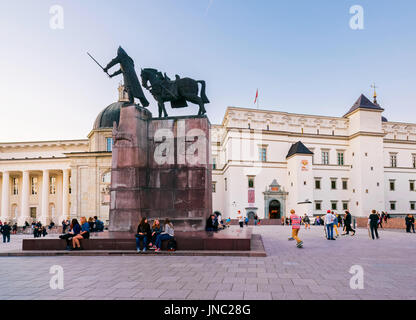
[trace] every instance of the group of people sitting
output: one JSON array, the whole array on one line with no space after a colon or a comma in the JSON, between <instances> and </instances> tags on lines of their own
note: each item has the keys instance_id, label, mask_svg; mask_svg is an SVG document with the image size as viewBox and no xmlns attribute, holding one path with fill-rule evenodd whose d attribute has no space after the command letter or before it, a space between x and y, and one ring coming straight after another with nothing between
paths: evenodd
<instances>
[{"instance_id":1,"label":"group of people sitting","mask_svg":"<svg viewBox=\"0 0 416 320\"><path fill-rule=\"evenodd\" d=\"M212 214L211 214L207 220L205 230L208 232L217 232L224 229L229 228L231 224L231 218L227 218L224 223L224 221L220 212L216 212Z\"/></svg>"},{"instance_id":2,"label":"group of people sitting","mask_svg":"<svg viewBox=\"0 0 416 320\"><path fill-rule=\"evenodd\" d=\"M33 221L32 226L34 238L46 237L47 233L48 235L45 225L44 227L40 221L36 223L34 222Z\"/></svg>"},{"instance_id":3,"label":"group of people sitting","mask_svg":"<svg viewBox=\"0 0 416 320\"><path fill-rule=\"evenodd\" d=\"M169 219L165 219L163 229L158 219L156 219L151 227L147 218L143 217L140 222L137 229L136 240L136 246L137 252L145 252L149 249L151 250L155 250L155 252L161 252L162 242L164 241L168 241L173 243L174 235L174 228L172 224ZM167 248L173 250L174 245L170 248L169 244Z\"/></svg>"},{"instance_id":4,"label":"group of people sitting","mask_svg":"<svg viewBox=\"0 0 416 320\"><path fill-rule=\"evenodd\" d=\"M91 218L87 220L86 217L81 217L79 222L74 218L71 222L69 226L69 232L60 236L60 239L67 240L67 250L82 250L80 243L80 240L85 239L90 239L90 232L96 232L95 226L97 225L97 221L99 222L98 225L101 226L100 222L103 223L95 216L93 221ZM63 228L63 232L65 232L66 228Z\"/></svg>"},{"instance_id":5,"label":"group of people sitting","mask_svg":"<svg viewBox=\"0 0 416 320\"><path fill-rule=\"evenodd\" d=\"M94 218L89 217L88 221L87 221L90 227L90 231L93 232L103 232L104 230L104 222L100 221L97 216L94 216ZM62 233L64 234L67 228L70 228L71 224L69 220L63 220L62 223Z\"/></svg>"}]
</instances>

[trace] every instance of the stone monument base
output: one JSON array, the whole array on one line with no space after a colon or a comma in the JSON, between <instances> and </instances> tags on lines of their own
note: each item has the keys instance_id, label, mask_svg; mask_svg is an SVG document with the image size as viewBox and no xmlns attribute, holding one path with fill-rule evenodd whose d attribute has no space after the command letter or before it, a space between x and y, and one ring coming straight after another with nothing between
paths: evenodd
<instances>
[{"instance_id":1,"label":"stone monument base","mask_svg":"<svg viewBox=\"0 0 416 320\"><path fill-rule=\"evenodd\" d=\"M169 218L173 223L176 231L200 231L205 229L206 220L212 212L212 166L210 162L211 153L210 124L206 116L175 117L163 119L154 119L149 111L136 105L126 105L121 109L119 125L113 129L113 136L114 142L112 160L112 178L110 192L111 197L110 206L110 225L109 230L115 232L135 232L141 218L147 217L150 222L159 219L162 226L164 219Z\"/></svg>"},{"instance_id":2,"label":"stone monument base","mask_svg":"<svg viewBox=\"0 0 416 320\"><path fill-rule=\"evenodd\" d=\"M246 228L242 230L238 229L229 229L221 231L217 233L201 231L189 232L175 232L175 239L177 242L177 250L184 251L196 251L200 250L215 251L251 251L252 231ZM123 251L136 250L135 234L126 232L105 232L101 233L93 233L91 238L87 240L81 240L81 245L84 250L91 251L116 251L114 250ZM66 249L66 240L45 238L46 239L23 239L23 251L53 251ZM164 241L162 249L166 249L167 241Z\"/></svg>"}]
</instances>

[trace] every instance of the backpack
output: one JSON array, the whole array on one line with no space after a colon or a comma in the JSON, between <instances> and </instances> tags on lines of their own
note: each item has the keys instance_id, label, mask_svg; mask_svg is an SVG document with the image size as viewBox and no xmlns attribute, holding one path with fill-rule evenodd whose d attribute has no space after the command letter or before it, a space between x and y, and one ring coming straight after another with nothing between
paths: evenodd
<instances>
[{"instance_id":1,"label":"backpack","mask_svg":"<svg viewBox=\"0 0 416 320\"><path fill-rule=\"evenodd\" d=\"M177 245L176 240L172 239L168 241L167 248L168 251L176 251L177 247Z\"/></svg>"}]
</instances>

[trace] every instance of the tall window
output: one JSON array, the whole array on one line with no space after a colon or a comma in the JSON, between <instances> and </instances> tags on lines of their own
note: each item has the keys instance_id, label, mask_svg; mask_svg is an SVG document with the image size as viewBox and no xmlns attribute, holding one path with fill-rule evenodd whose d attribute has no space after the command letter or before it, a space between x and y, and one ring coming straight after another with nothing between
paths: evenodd
<instances>
[{"instance_id":1,"label":"tall window","mask_svg":"<svg viewBox=\"0 0 416 320\"><path fill-rule=\"evenodd\" d=\"M391 201L390 204L390 210L392 210L392 211L396 210L396 202L395 201Z\"/></svg>"},{"instance_id":2,"label":"tall window","mask_svg":"<svg viewBox=\"0 0 416 320\"><path fill-rule=\"evenodd\" d=\"M410 210L414 211L415 209L416 211L416 202L412 201L410 203Z\"/></svg>"},{"instance_id":3,"label":"tall window","mask_svg":"<svg viewBox=\"0 0 416 320\"><path fill-rule=\"evenodd\" d=\"M348 201L343 201L343 210L348 210L348 205L349 207L348 203L349 205Z\"/></svg>"},{"instance_id":4,"label":"tall window","mask_svg":"<svg viewBox=\"0 0 416 320\"><path fill-rule=\"evenodd\" d=\"M331 179L331 188L332 190L336 190L337 188L337 179Z\"/></svg>"},{"instance_id":5,"label":"tall window","mask_svg":"<svg viewBox=\"0 0 416 320\"><path fill-rule=\"evenodd\" d=\"M50 177L50 194L52 195L56 194L56 177Z\"/></svg>"},{"instance_id":6,"label":"tall window","mask_svg":"<svg viewBox=\"0 0 416 320\"><path fill-rule=\"evenodd\" d=\"M267 160L267 148L263 147L260 147L259 150L259 161L264 162L268 161Z\"/></svg>"},{"instance_id":7,"label":"tall window","mask_svg":"<svg viewBox=\"0 0 416 320\"><path fill-rule=\"evenodd\" d=\"M107 152L112 152L113 143L113 139L111 138L106 138L107 150Z\"/></svg>"},{"instance_id":8,"label":"tall window","mask_svg":"<svg viewBox=\"0 0 416 320\"><path fill-rule=\"evenodd\" d=\"M397 154L390 154L390 161L391 167L395 168L396 166L397 168Z\"/></svg>"},{"instance_id":9,"label":"tall window","mask_svg":"<svg viewBox=\"0 0 416 320\"><path fill-rule=\"evenodd\" d=\"M215 156L213 159L213 170L216 170L217 166L216 161L217 163Z\"/></svg>"},{"instance_id":10,"label":"tall window","mask_svg":"<svg viewBox=\"0 0 416 320\"><path fill-rule=\"evenodd\" d=\"M253 187L254 189L254 177L248 177L248 188L252 189Z\"/></svg>"},{"instance_id":11,"label":"tall window","mask_svg":"<svg viewBox=\"0 0 416 320\"><path fill-rule=\"evenodd\" d=\"M337 155L338 164L339 166L343 166L344 164L344 152L338 152Z\"/></svg>"},{"instance_id":12,"label":"tall window","mask_svg":"<svg viewBox=\"0 0 416 320\"><path fill-rule=\"evenodd\" d=\"M412 164L413 168L416 168L416 154L413 154L412 157Z\"/></svg>"},{"instance_id":13,"label":"tall window","mask_svg":"<svg viewBox=\"0 0 416 320\"><path fill-rule=\"evenodd\" d=\"M13 178L12 181L13 188L12 189L13 195L18 195L18 185L19 181L18 178Z\"/></svg>"},{"instance_id":14,"label":"tall window","mask_svg":"<svg viewBox=\"0 0 416 320\"><path fill-rule=\"evenodd\" d=\"M331 210L338 210L338 201L331 201Z\"/></svg>"},{"instance_id":15,"label":"tall window","mask_svg":"<svg viewBox=\"0 0 416 320\"><path fill-rule=\"evenodd\" d=\"M395 180L390 180L390 191L395 191Z\"/></svg>"},{"instance_id":16,"label":"tall window","mask_svg":"<svg viewBox=\"0 0 416 320\"><path fill-rule=\"evenodd\" d=\"M409 182L410 190L411 191L415 191L415 181L411 181Z\"/></svg>"},{"instance_id":17,"label":"tall window","mask_svg":"<svg viewBox=\"0 0 416 320\"><path fill-rule=\"evenodd\" d=\"M317 190L321 189L321 179L315 179L315 189L319 189Z\"/></svg>"},{"instance_id":18,"label":"tall window","mask_svg":"<svg viewBox=\"0 0 416 320\"><path fill-rule=\"evenodd\" d=\"M345 179L343 180L342 181L342 189L344 190L348 190L348 181L349 180Z\"/></svg>"},{"instance_id":19,"label":"tall window","mask_svg":"<svg viewBox=\"0 0 416 320\"><path fill-rule=\"evenodd\" d=\"M319 211L322 210L322 201L315 201L315 210Z\"/></svg>"},{"instance_id":20,"label":"tall window","mask_svg":"<svg viewBox=\"0 0 416 320\"><path fill-rule=\"evenodd\" d=\"M31 194L33 195L37 195L38 193L38 181L37 177L32 177L31 180Z\"/></svg>"},{"instance_id":21,"label":"tall window","mask_svg":"<svg viewBox=\"0 0 416 320\"><path fill-rule=\"evenodd\" d=\"M327 151L322 151L322 164L327 165L329 164L329 152Z\"/></svg>"}]
</instances>

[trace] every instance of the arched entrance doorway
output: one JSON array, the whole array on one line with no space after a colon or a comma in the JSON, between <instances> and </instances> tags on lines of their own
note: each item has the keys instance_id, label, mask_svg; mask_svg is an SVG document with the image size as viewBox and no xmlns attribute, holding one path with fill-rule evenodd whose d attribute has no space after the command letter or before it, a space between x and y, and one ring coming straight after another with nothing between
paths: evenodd
<instances>
[{"instance_id":1,"label":"arched entrance doorway","mask_svg":"<svg viewBox=\"0 0 416 320\"><path fill-rule=\"evenodd\" d=\"M269 206L269 219L281 219L281 206L280 202L276 200L271 200Z\"/></svg>"},{"instance_id":2,"label":"arched entrance doorway","mask_svg":"<svg viewBox=\"0 0 416 320\"><path fill-rule=\"evenodd\" d=\"M264 193L264 208L265 218L274 219L280 219L286 215L286 199L289 193L285 191L284 188L279 185L275 179L272 183Z\"/></svg>"},{"instance_id":3,"label":"arched entrance doorway","mask_svg":"<svg viewBox=\"0 0 416 320\"><path fill-rule=\"evenodd\" d=\"M256 213L253 211L249 211L247 214L247 216L249 219L250 220L254 220Z\"/></svg>"}]
</instances>

